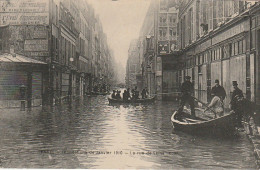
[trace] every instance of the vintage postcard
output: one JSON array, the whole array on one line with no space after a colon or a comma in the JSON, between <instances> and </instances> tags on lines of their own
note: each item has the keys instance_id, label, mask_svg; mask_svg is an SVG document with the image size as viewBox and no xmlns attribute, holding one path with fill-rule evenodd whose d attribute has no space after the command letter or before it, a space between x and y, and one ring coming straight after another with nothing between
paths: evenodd
<instances>
[{"instance_id":1,"label":"vintage postcard","mask_svg":"<svg viewBox=\"0 0 260 170\"><path fill-rule=\"evenodd\" d=\"M259 169L260 165L260 47L260 1L255 0L47 0L0 0L0 168L39 169Z\"/></svg>"}]
</instances>

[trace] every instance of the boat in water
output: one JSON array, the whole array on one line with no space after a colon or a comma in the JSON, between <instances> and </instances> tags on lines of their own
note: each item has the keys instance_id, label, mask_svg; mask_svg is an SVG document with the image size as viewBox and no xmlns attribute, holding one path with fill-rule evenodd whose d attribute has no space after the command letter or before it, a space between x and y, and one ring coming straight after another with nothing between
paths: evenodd
<instances>
[{"instance_id":1,"label":"boat in water","mask_svg":"<svg viewBox=\"0 0 260 170\"><path fill-rule=\"evenodd\" d=\"M236 117L234 110L228 113L223 116L217 118L207 119L202 118L198 117L192 117L190 113L185 112L181 112L175 111L172 116L171 119L172 124L174 128L174 129L178 130L192 134L201 135L224 135L222 136L230 135L234 134L236 128L235 127L236 121L235 117Z\"/></svg>"},{"instance_id":2,"label":"boat in water","mask_svg":"<svg viewBox=\"0 0 260 170\"><path fill-rule=\"evenodd\" d=\"M86 95L91 96L103 95L107 95L111 93L108 92L89 92L91 93L86 93Z\"/></svg>"},{"instance_id":3,"label":"boat in water","mask_svg":"<svg viewBox=\"0 0 260 170\"><path fill-rule=\"evenodd\" d=\"M126 101L122 99L116 99L108 98L110 104L124 104L139 103L151 103L155 101L155 97L151 97L151 98L140 99L128 100Z\"/></svg>"}]
</instances>

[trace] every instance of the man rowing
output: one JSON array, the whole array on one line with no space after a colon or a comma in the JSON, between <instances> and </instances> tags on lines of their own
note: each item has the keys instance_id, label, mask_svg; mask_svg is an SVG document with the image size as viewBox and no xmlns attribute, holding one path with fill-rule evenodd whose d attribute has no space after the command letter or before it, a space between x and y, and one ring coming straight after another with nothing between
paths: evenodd
<instances>
[{"instance_id":1,"label":"man rowing","mask_svg":"<svg viewBox=\"0 0 260 170\"><path fill-rule=\"evenodd\" d=\"M190 76L186 76L185 78L185 82L182 83L181 87L181 91L182 93L180 106L178 110L178 112L182 112L183 110L184 105L188 102L190 106L191 110L191 114L194 118L195 117L195 113L194 98L193 99L192 95L194 88L193 84L190 80L191 78Z\"/></svg>"}]
</instances>

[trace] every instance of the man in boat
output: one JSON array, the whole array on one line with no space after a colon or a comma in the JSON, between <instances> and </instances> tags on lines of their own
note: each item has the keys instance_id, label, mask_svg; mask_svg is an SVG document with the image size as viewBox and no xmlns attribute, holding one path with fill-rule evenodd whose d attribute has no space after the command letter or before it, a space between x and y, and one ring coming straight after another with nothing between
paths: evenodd
<instances>
[{"instance_id":1,"label":"man in boat","mask_svg":"<svg viewBox=\"0 0 260 170\"><path fill-rule=\"evenodd\" d=\"M127 90L124 90L123 96L123 100L126 101L128 100Z\"/></svg>"},{"instance_id":2,"label":"man in boat","mask_svg":"<svg viewBox=\"0 0 260 170\"><path fill-rule=\"evenodd\" d=\"M141 93L142 99L143 99L147 98L148 92L146 88L144 88Z\"/></svg>"},{"instance_id":3,"label":"man in boat","mask_svg":"<svg viewBox=\"0 0 260 170\"><path fill-rule=\"evenodd\" d=\"M182 112L183 110L184 105L188 102L190 106L191 110L191 114L194 118L195 117L195 113L194 98L193 99L192 95L194 88L193 84L190 80L191 78L190 76L186 76L185 78L185 82L182 83L181 88L181 94L182 92L180 107L179 106L178 112Z\"/></svg>"},{"instance_id":4,"label":"man in boat","mask_svg":"<svg viewBox=\"0 0 260 170\"><path fill-rule=\"evenodd\" d=\"M132 89L131 91L132 95L131 99L135 99L135 89Z\"/></svg>"},{"instance_id":5,"label":"man in boat","mask_svg":"<svg viewBox=\"0 0 260 170\"><path fill-rule=\"evenodd\" d=\"M137 86L134 87L136 88L132 90L132 97L134 100L139 99L139 91L137 90Z\"/></svg>"},{"instance_id":6,"label":"man in boat","mask_svg":"<svg viewBox=\"0 0 260 170\"><path fill-rule=\"evenodd\" d=\"M119 94L122 92L117 90L116 99L121 99L121 95Z\"/></svg>"},{"instance_id":7,"label":"man in boat","mask_svg":"<svg viewBox=\"0 0 260 170\"><path fill-rule=\"evenodd\" d=\"M230 108L235 111L235 112L237 116L237 118L236 116L238 126L242 126L241 122L242 120L242 110L240 108L240 103L239 101L243 98L243 94L242 89L241 91L238 87L238 85L237 81L234 81L232 82L233 86L234 90L233 90L231 98L230 106L231 106Z\"/></svg>"},{"instance_id":8,"label":"man in boat","mask_svg":"<svg viewBox=\"0 0 260 170\"><path fill-rule=\"evenodd\" d=\"M222 100L221 97L216 94L216 92L213 92L212 95L214 96L211 101L211 102L208 106L204 111L204 112L208 110L212 110L211 109L216 113L218 117L220 117L224 115L224 105Z\"/></svg>"},{"instance_id":9,"label":"man in boat","mask_svg":"<svg viewBox=\"0 0 260 170\"><path fill-rule=\"evenodd\" d=\"M139 96L139 91L136 90L135 93L135 99L140 99Z\"/></svg>"},{"instance_id":10,"label":"man in boat","mask_svg":"<svg viewBox=\"0 0 260 170\"><path fill-rule=\"evenodd\" d=\"M213 97L214 99L214 96L218 96L222 101L225 99L226 95L225 89L219 84L219 80L217 78L215 81L215 86L212 87L211 94Z\"/></svg>"},{"instance_id":11,"label":"man in boat","mask_svg":"<svg viewBox=\"0 0 260 170\"><path fill-rule=\"evenodd\" d=\"M113 92L111 96L112 99L116 99L116 91L114 89Z\"/></svg>"},{"instance_id":12,"label":"man in boat","mask_svg":"<svg viewBox=\"0 0 260 170\"><path fill-rule=\"evenodd\" d=\"M128 88L126 94L127 99L128 101L131 97L130 92L130 88Z\"/></svg>"}]
</instances>

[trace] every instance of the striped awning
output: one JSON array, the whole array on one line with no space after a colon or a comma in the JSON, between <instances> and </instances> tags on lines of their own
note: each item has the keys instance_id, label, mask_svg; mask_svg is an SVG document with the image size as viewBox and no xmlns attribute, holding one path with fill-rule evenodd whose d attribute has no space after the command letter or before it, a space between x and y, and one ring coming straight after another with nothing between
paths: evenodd
<instances>
[{"instance_id":1,"label":"striped awning","mask_svg":"<svg viewBox=\"0 0 260 170\"><path fill-rule=\"evenodd\" d=\"M1 54L0 57L0 62L9 63L21 63L28 64L26 63L31 64L47 64L47 63L40 61L29 58L18 54L15 54L15 56L11 55L13 54L3 53L5 54Z\"/></svg>"}]
</instances>

